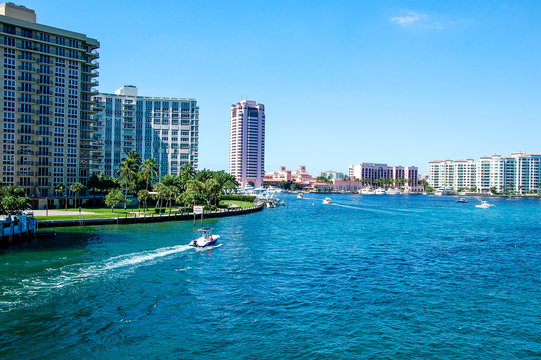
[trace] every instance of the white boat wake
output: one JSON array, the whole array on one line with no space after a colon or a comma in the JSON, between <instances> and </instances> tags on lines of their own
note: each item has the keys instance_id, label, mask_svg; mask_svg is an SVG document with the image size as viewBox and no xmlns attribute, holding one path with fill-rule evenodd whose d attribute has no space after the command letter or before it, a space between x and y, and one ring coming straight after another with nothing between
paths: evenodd
<instances>
[{"instance_id":1,"label":"white boat wake","mask_svg":"<svg viewBox=\"0 0 541 360\"><path fill-rule=\"evenodd\" d=\"M139 267L154 264L160 259L171 255L183 252L193 248L187 245L175 245L177 246L166 247L153 250L149 250L117 256L99 262L71 264L55 269L47 269L47 273L42 276L23 280L14 287L5 287L1 289L1 297L5 300L12 299L12 301L0 301L0 312L11 310L9 305L14 305L20 303L25 303L24 298L32 298L38 295L47 295L52 291L94 279L104 275L114 270L127 271L132 271ZM5 305L9 309L4 309Z\"/></svg>"}]
</instances>

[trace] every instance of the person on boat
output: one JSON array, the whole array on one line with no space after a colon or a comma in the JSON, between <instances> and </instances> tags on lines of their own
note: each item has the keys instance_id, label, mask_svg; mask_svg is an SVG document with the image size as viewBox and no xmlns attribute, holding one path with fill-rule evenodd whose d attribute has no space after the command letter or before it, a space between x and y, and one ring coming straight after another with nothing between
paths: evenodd
<instances>
[{"instance_id":1,"label":"person on boat","mask_svg":"<svg viewBox=\"0 0 541 360\"><path fill-rule=\"evenodd\" d=\"M209 240L209 242L212 242L213 241L213 237L214 236L210 235Z\"/></svg>"}]
</instances>

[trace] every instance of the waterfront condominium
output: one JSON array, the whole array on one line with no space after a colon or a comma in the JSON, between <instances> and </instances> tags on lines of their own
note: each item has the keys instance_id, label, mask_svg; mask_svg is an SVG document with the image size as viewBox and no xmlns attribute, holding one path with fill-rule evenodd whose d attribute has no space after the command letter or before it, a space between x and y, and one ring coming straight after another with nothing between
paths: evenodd
<instances>
[{"instance_id":1,"label":"waterfront condominium","mask_svg":"<svg viewBox=\"0 0 541 360\"><path fill-rule=\"evenodd\" d=\"M244 100L231 106L230 121L230 137L229 168L230 174L236 177L237 182L244 188L251 182L255 188L262 186L264 174L265 108L263 104L256 104L255 101Z\"/></svg>"},{"instance_id":2,"label":"waterfront condominium","mask_svg":"<svg viewBox=\"0 0 541 360\"><path fill-rule=\"evenodd\" d=\"M2 141L2 156L1 179L4 183L21 186L35 202L34 206L43 206L46 197L55 196L54 186L61 183L67 187L76 182L86 183L89 173L89 164L91 133L91 97L95 92L92 88L97 85L98 53L99 42L82 34L36 23L36 15L34 10L4 2L0 7L0 52L3 74L0 94L3 106L0 134Z\"/></svg>"},{"instance_id":3,"label":"waterfront condominium","mask_svg":"<svg viewBox=\"0 0 541 360\"><path fill-rule=\"evenodd\" d=\"M429 183L433 188L450 187L457 191L461 189L467 188L471 191L482 193L487 193L494 189L498 192L507 191L518 193L527 193L531 191L538 191L541 187L541 154L527 154L523 152L518 152L505 157L496 155L481 157L476 161L472 159L462 160L437 160L429 162Z\"/></svg>"},{"instance_id":4,"label":"waterfront condominium","mask_svg":"<svg viewBox=\"0 0 541 360\"><path fill-rule=\"evenodd\" d=\"M400 179L403 181L405 189L412 191L418 191L418 168L413 166L406 167L398 166L387 166L387 164L369 163L360 163L356 165L350 165L348 174L350 179L358 179L373 186L376 185L375 179L387 179L392 181L393 186L400 185Z\"/></svg>"},{"instance_id":5,"label":"waterfront condominium","mask_svg":"<svg viewBox=\"0 0 541 360\"><path fill-rule=\"evenodd\" d=\"M91 163L92 173L97 174L102 172L107 176L116 176L118 171L118 165L127 152L134 151L141 155L143 161L149 158L155 158L158 165L160 177L167 174L178 174L181 167L188 163L197 169L198 161L199 108L195 99L191 98L174 98L139 96L136 86L126 85L119 89L113 94L101 93L93 97L95 103L94 126Z\"/></svg>"}]
</instances>

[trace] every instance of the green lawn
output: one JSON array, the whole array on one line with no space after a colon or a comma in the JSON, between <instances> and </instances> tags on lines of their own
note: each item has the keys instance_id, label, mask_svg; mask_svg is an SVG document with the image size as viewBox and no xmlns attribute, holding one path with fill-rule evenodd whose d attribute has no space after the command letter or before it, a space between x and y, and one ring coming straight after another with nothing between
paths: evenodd
<instances>
[{"instance_id":1,"label":"green lawn","mask_svg":"<svg viewBox=\"0 0 541 360\"><path fill-rule=\"evenodd\" d=\"M93 214L60 215L40 216L35 216L39 220L59 220L82 219L111 218L116 218L117 216L124 217L128 214L128 217L133 217L133 213L136 213L138 217L140 216L144 216L145 212L142 208L140 213L138 207L128 207L126 212L123 207L119 208L115 208L112 212L110 208L81 208L81 212L88 212ZM254 203L234 200L227 200L219 202L222 205L234 204L243 209L251 207L255 205ZM157 216L154 207L149 207L146 212L146 216ZM79 208L68 208L67 211L76 212L78 212ZM172 208L171 214L175 214L176 210L179 206L173 206ZM166 209L161 214L168 214L170 210ZM66 211L65 209L55 209L55 211Z\"/></svg>"},{"instance_id":2,"label":"green lawn","mask_svg":"<svg viewBox=\"0 0 541 360\"><path fill-rule=\"evenodd\" d=\"M221 203L219 204L224 205L231 204L236 205L243 209L246 208L253 207L255 204L251 202L240 201L236 200L224 200L219 202Z\"/></svg>"},{"instance_id":3,"label":"green lawn","mask_svg":"<svg viewBox=\"0 0 541 360\"><path fill-rule=\"evenodd\" d=\"M105 218L116 218L117 216L124 217L128 214L128 217L133 217L133 213L135 213L139 216L144 216L145 212L143 208L139 213L139 208L135 207L128 207L126 212L123 208L115 208L112 212L110 208L81 208L81 212L90 212L94 214L57 215L43 216L35 216L39 220L49 220L72 219L82 219ZM146 211L147 216L157 215L154 207L149 207ZM68 211L74 212L78 212L79 208L68 208ZM175 213L178 206L170 208L172 209L171 214ZM161 214L168 214L170 210L164 210ZM65 209L55 209L55 211L66 211Z\"/></svg>"}]
</instances>

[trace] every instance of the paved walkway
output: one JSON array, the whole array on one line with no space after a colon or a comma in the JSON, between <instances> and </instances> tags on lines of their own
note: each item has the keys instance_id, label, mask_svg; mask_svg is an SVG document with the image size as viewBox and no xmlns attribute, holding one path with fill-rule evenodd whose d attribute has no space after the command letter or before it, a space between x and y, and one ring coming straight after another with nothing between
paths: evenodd
<instances>
[{"instance_id":1,"label":"paved walkway","mask_svg":"<svg viewBox=\"0 0 541 360\"><path fill-rule=\"evenodd\" d=\"M80 215L78 214L86 215L97 214L97 213L81 211L81 213L78 212L80 211L73 211L49 210L48 213L49 216L66 215ZM34 216L46 216L46 210L33 210L34 214Z\"/></svg>"}]
</instances>

